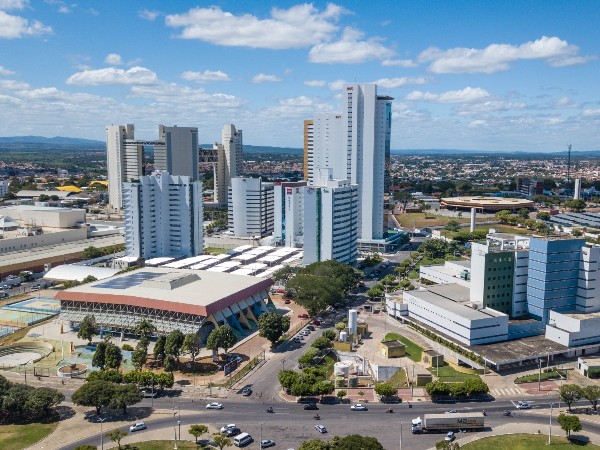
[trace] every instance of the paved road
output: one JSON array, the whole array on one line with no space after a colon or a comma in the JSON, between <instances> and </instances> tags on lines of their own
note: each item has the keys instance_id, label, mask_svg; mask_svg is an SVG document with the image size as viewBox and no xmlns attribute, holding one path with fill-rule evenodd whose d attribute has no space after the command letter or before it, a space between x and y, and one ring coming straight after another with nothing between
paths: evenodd
<instances>
[{"instance_id":1,"label":"paved road","mask_svg":"<svg viewBox=\"0 0 600 450\"><path fill-rule=\"evenodd\" d=\"M510 401L499 401L490 403L439 405L428 403L416 403L409 409L407 404L395 405L393 414L386 414L387 405L370 403L368 412L351 412L349 405L320 405L319 413L322 419L318 422L313 419L314 411L303 411L303 406L295 403L268 402L264 405L251 398L239 397L223 400L224 410L206 410L203 403L182 399L180 403L182 410L197 411L197 414L183 415L181 429L186 429L193 423L207 424L219 428L226 423L234 423L244 431L249 433L254 437L256 442L246 448L257 449L260 435L260 422L263 422L263 438L275 440L279 449L297 448L304 439L330 439L335 435L358 434L377 437L385 449L393 449L398 447L400 436L400 422L403 422L402 431L403 447L413 449L424 449L433 447L444 436L439 434L411 435L410 430L410 420L428 413L440 413L450 408L456 408L461 412L480 411L482 407L487 411L486 425L492 429L498 426L513 423L532 423L531 431L541 429L543 433L547 431L548 418L547 413L548 405L541 402L537 404L532 401L534 410L525 412L517 411L515 417L502 417L501 412L507 408L515 412L515 408ZM172 427L174 423L173 416L145 421L148 431ZM97 434L63 446L58 450L70 450L79 445L88 444L100 444L99 428ZM171 399L155 399L154 408L170 408L173 404ZM600 433L600 425L585 423L584 428L587 432ZM313 427L318 423L325 426L329 432L325 435L320 435ZM267 406L273 406L275 412L271 415L265 411ZM165 430L165 440L173 435ZM149 406L149 400L145 399L141 405ZM141 439L145 431L138 432ZM122 430L128 431L128 427L121 427Z\"/></svg>"}]
</instances>

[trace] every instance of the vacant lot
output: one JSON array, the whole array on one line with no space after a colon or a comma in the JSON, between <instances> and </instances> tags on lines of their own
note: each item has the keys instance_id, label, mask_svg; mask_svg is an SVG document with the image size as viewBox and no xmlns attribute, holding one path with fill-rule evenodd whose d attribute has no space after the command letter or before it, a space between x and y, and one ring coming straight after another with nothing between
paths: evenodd
<instances>
[{"instance_id":1,"label":"vacant lot","mask_svg":"<svg viewBox=\"0 0 600 450\"><path fill-rule=\"evenodd\" d=\"M539 450L548 448L548 436L540 435L516 434L518 435L505 435L486 438L464 445L462 449L469 450ZM588 444L576 441L573 443L565 438L561 437L552 436L551 447L554 450L574 450L577 448L583 448L591 450L600 450L599 446L592 444Z\"/></svg>"}]
</instances>

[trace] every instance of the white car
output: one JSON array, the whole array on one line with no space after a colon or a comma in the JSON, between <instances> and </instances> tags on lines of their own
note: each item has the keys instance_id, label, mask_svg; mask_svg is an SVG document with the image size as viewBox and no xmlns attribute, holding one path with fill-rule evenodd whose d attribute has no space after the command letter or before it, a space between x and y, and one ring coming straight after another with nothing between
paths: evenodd
<instances>
[{"instance_id":1,"label":"white car","mask_svg":"<svg viewBox=\"0 0 600 450\"><path fill-rule=\"evenodd\" d=\"M222 404L221 404L214 402L206 405L206 409L223 409L223 408Z\"/></svg>"},{"instance_id":2,"label":"white car","mask_svg":"<svg viewBox=\"0 0 600 450\"><path fill-rule=\"evenodd\" d=\"M145 422L139 422L129 427L130 432L133 432L146 429L147 428L144 423Z\"/></svg>"},{"instance_id":3,"label":"white car","mask_svg":"<svg viewBox=\"0 0 600 450\"><path fill-rule=\"evenodd\" d=\"M323 434L328 432L325 427L326 426L320 425L316 425L315 428L318 432Z\"/></svg>"},{"instance_id":4,"label":"white car","mask_svg":"<svg viewBox=\"0 0 600 450\"><path fill-rule=\"evenodd\" d=\"M236 428L236 425L234 424L228 424L221 427L220 431L221 433L225 433L229 430L232 430Z\"/></svg>"},{"instance_id":5,"label":"white car","mask_svg":"<svg viewBox=\"0 0 600 450\"><path fill-rule=\"evenodd\" d=\"M352 411L367 411L368 409L367 407L361 404L355 404L357 405L352 405L351 408Z\"/></svg>"},{"instance_id":6,"label":"white car","mask_svg":"<svg viewBox=\"0 0 600 450\"><path fill-rule=\"evenodd\" d=\"M525 402L519 402L516 406L517 409L531 409L531 405L529 403Z\"/></svg>"}]
</instances>

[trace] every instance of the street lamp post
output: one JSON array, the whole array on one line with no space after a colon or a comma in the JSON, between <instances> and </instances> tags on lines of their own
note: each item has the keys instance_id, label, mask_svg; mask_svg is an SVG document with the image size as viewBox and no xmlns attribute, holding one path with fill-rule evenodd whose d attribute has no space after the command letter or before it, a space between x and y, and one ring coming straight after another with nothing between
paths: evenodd
<instances>
[{"instance_id":1,"label":"street lamp post","mask_svg":"<svg viewBox=\"0 0 600 450\"><path fill-rule=\"evenodd\" d=\"M552 421L552 412L554 403L552 402L549 403L551 408L550 415L549 426L548 445L551 445L551 439Z\"/></svg>"},{"instance_id":2,"label":"street lamp post","mask_svg":"<svg viewBox=\"0 0 600 450\"><path fill-rule=\"evenodd\" d=\"M259 423L260 427L260 438L259 445L261 449L262 447L262 429L264 422L261 422Z\"/></svg>"},{"instance_id":3,"label":"street lamp post","mask_svg":"<svg viewBox=\"0 0 600 450\"><path fill-rule=\"evenodd\" d=\"M284 359L282 359L282 371L285 371L285 364L286 360Z\"/></svg>"},{"instance_id":4,"label":"street lamp post","mask_svg":"<svg viewBox=\"0 0 600 450\"><path fill-rule=\"evenodd\" d=\"M101 450L103 450L103 422L107 419L105 418L99 418L98 420L101 424Z\"/></svg>"},{"instance_id":5,"label":"street lamp post","mask_svg":"<svg viewBox=\"0 0 600 450\"><path fill-rule=\"evenodd\" d=\"M538 364L539 368L538 383L538 391L541 391L541 371L542 361L541 359L537 359Z\"/></svg>"},{"instance_id":6,"label":"street lamp post","mask_svg":"<svg viewBox=\"0 0 600 450\"><path fill-rule=\"evenodd\" d=\"M176 417L177 413L176 411L172 414L174 414L174 449L176 450L178 449L177 442L177 438L176 421Z\"/></svg>"},{"instance_id":7,"label":"street lamp post","mask_svg":"<svg viewBox=\"0 0 600 450\"><path fill-rule=\"evenodd\" d=\"M403 423L404 422L400 421L400 434L399 445L399 449L402 450L402 427Z\"/></svg>"}]
</instances>

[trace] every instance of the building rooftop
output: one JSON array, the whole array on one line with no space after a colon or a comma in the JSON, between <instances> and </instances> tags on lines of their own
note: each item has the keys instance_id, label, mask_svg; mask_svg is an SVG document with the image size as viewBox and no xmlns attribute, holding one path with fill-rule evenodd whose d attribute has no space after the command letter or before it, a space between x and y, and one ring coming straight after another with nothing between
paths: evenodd
<instances>
[{"instance_id":1,"label":"building rooftop","mask_svg":"<svg viewBox=\"0 0 600 450\"><path fill-rule=\"evenodd\" d=\"M392 340L388 341L382 341L381 344L387 346L388 348L399 347L405 347L405 345L401 342L397 340Z\"/></svg>"},{"instance_id":2,"label":"building rooftop","mask_svg":"<svg viewBox=\"0 0 600 450\"><path fill-rule=\"evenodd\" d=\"M600 318L600 312L594 312L588 313L580 311L574 310L570 310L561 312L559 313L563 315L572 318L579 320L583 320L594 319Z\"/></svg>"}]
</instances>

